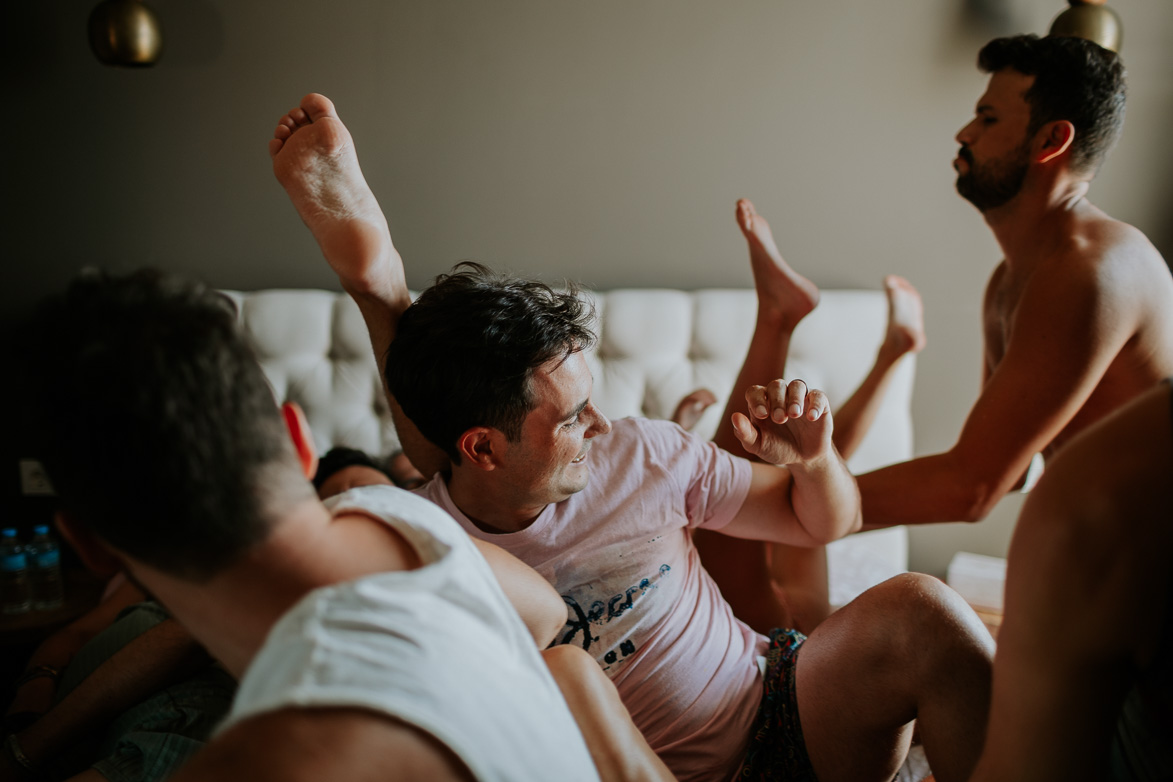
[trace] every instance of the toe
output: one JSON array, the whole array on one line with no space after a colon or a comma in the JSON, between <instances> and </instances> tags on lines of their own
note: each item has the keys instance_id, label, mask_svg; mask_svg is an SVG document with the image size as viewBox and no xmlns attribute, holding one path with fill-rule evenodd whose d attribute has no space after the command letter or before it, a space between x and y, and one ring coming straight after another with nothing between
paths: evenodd
<instances>
[{"instance_id":1,"label":"toe","mask_svg":"<svg viewBox=\"0 0 1173 782\"><path fill-rule=\"evenodd\" d=\"M316 121L324 117L336 117L333 103L322 94L312 93L305 96L302 100L300 107L307 115L310 121Z\"/></svg>"}]
</instances>

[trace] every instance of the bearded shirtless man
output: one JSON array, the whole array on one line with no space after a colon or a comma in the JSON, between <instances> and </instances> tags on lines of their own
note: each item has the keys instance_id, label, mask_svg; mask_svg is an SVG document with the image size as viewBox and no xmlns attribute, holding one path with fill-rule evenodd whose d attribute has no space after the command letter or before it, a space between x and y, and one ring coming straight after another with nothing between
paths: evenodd
<instances>
[{"instance_id":1,"label":"bearded shirtless man","mask_svg":"<svg viewBox=\"0 0 1173 782\"><path fill-rule=\"evenodd\" d=\"M1110 217L1087 200L1090 182L1121 131L1125 101L1124 68L1116 55L1084 39L1023 36L993 40L979 53L979 66L992 75L972 121L956 135L961 148L955 162L958 192L979 209L1005 254L988 283L983 305L984 343L983 389L951 450L860 475L865 528L957 520L978 521L1020 480L1036 451L1048 456L1079 431L1124 405L1173 372L1173 280L1161 255L1138 229Z\"/></svg>"}]
</instances>

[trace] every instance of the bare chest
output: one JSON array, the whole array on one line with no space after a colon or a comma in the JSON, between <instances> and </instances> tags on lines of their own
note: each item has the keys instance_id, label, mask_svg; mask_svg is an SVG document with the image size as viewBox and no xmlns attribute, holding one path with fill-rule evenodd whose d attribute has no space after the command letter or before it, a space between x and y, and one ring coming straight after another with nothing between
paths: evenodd
<instances>
[{"instance_id":1,"label":"bare chest","mask_svg":"<svg viewBox=\"0 0 1173 782\"><path fill-rule=\"evenodd\" d=\"M987 372L991 373L1001 362L1014 331L1015 321L1025 284L1008 276L998 282L987 301L983 317Z\"/></svg>"}]
</instances>

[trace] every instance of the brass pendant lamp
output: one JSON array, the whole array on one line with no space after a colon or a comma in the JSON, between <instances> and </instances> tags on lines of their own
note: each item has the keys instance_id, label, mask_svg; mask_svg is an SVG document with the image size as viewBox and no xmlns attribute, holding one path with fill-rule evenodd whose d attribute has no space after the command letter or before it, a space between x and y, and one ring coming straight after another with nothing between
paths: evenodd
<instances>
[{"instance_id":1,"label":"brass pendant lamp","mask_svg":"<svg viewBox=\"0 0 1173 782\"><path fill-rule=\"evenodd\" d=\"M162 49L162 37L160 24L154 12L137 0L104 0L91 11L88 25L90 46L98 60L107 65L134 67L145 67L153 65L157 61Z\"/></svg>"},{"instance_id":2,"label":"brass pendant lamp","mask_svg":"<svg viewBox=\"0 0 1173 782\"><path fill-rule=\"evenodd\" d=\"M1105 0L1068 0L1070 7L1058 15L1052 23L1049 34L1055 36L1078 37L1088 39L1113 52L1119 52L1122 41L1122 26L1119 16L1104 4Z\"/></svg>"}]
</instances>

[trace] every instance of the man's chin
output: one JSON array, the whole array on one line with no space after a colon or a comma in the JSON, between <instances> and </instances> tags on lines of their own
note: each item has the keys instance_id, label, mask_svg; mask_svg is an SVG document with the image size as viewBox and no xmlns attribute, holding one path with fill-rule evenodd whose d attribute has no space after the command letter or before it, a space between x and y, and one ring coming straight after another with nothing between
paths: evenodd
<instances>
[{"instance_id":1,"label":"man's chin","mask_svg":"<svg viewBox=\"0 0 1173 782\"><path fill-rule=\"evenodd\" d=\"M959 175L955 182L955 189L959 196L968 202L983 214L992 207L986 203L984 203L984 199L977 194L971 186L971 181L964 175Z\"/></svg>"},{"instance_id":2,"label":"man's chin","mask_svg":"<svg viewBox=\"0 0 1173 782\"><path fill-rule=\"evenodd\" d=\"M589 474L585 466L586 465L582 465L582 475L562 486L565 493L565 499L584 490L587 486L589 482Z\"/></svg>"}]
</instances>

